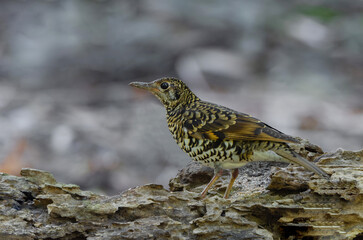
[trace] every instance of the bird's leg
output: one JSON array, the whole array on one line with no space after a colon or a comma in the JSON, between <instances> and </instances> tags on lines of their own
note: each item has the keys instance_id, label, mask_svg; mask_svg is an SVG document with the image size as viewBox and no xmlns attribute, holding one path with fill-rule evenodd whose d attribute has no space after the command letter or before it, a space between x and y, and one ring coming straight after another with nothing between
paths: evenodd
<instances>
[{"instance_id":1,"label":"bird's leg","mask_svg":"<svg viewBox=\"0 0 363 240\"><path fill-rule=\"evenodd\" d=\"M206 195L211 186L217 181L220 176L222 176L223 171L224 170L223 169L219 169L219 168L215 170L215 173L213 177L206 187L204 189L201 194L201 196L203 199Z\"/></svg>"},{"instance_id":2,"label":"bird's leg","mask_svg":"<svg viewBox=\"0 0 363 240\"><path fill-rule=\"evenodd\" d=\"M239 171L237 167L236 169L232 170L231 174L231 178L228 186L225 192L224 197L226 199L227 199L230 193L235 180L237 178Z\"/></svg>"}]
</instances>

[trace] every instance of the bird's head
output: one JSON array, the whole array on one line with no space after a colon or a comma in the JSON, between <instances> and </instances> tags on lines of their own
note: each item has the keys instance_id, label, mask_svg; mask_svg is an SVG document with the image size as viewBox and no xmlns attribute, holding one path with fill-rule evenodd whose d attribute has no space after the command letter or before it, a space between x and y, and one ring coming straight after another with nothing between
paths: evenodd
<instances>
[{"instance_id":1,"label":"bird's head","mask_svg":"<svg viewBox=\"0 0 363 240\"><path fill-rule=\"evenodd\" d=\"M182 81L176 78L168 77L164 77L148 83L142 82L133 82L128 85L138 88L147 90L157 97L165 107L167 110L172 110L181 105L190 103L198 99Z\"/></svg>"}]
</instances>

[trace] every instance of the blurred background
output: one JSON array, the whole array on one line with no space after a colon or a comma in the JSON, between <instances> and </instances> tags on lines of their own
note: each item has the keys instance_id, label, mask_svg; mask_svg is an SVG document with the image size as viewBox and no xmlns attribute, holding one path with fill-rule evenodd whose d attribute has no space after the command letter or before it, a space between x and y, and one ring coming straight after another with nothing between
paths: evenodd
<instances>
[{"instance_id":1,"label":"blurred background","mask_svg":"<svg viewBox=\"0 0 363 240\"><path fill-rule=\"evenodd\" d=\"M164 109L154 96L127 86L130 81L149 81L165 76L174 76L183 79L200 98L251 114L288 134L308 139L328 152L338 149L361 150L363 145L363 1L305 1L231 0L227 1L175 0L41 1L1 0L0 5L0 171L18 175L23 166L52 172L59 181L78 184L84 189L110 194L116 194L128 188L152 182L167 185L169 179L191 160L176 145L167 128Z\"/></svg>"}]
</instances>

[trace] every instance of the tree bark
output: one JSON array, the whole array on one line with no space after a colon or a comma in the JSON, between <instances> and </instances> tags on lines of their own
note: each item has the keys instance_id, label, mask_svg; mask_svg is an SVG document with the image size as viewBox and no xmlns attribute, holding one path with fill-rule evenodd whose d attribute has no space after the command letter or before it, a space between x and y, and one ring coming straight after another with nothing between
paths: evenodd
<instances>
[{"instance_id":1,"label":"tree bark","mask_svg":"<svg viewBox=\"0 0 363 240\"><path fill-rule=\"evenodd\" d=\"M228 183L229 176L223 176L210 191L205 199L200 199L200 192L213 174L211 170L192 162L170 181L170 192L160 185L150 184L130 189L117 196L105 196L82 190L76 185L58 183L50 173L33 169L23 169L20 177L0 173L0 239L181 239L300 239L308 237L316 239L363 239L363 151L354 152L339 150L332 154L311 154L304 157L317 160L320 166L331 175L330 180L322 179L300 167L281 168L281 164L263 163L249 164L241 170L229 199L222 199L223 193Z\"/></svg>"}]
</instances>

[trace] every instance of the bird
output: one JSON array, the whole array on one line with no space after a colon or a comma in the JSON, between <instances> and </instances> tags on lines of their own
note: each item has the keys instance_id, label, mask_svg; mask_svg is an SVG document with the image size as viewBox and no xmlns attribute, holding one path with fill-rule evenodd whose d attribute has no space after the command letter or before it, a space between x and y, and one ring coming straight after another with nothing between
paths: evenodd
<instances>
[{"instance_id":1,"label":"bird","mask_svg":"<svg viewBox=\"0 0 363 240\"><path fill-rule=\"evenodd\" d=\"M288 135L247 114L236 111L229 108L202 100L195 95L183 81L173 77L165 77L149 82L130 82L130 86L146 90L150 92L157 97L164 106L166 110L166 116L168 127L173 137L181 149L185 152L195 161L205 166L214 168L214 175L201 193L201 198L205 197L208 191L212 186L223 174L224 170L228 170L231 174L230 181L225 191L224 198L228 198L234 183L239 173L239 168L252 161L259 161L261 157L265 155L269 161L279 161L292 163L300 165L324 178L329 178L328 174L313 163L305 159L292 149L290 144L299 143L298 139Z\"/></svg>"}]
</instances>

